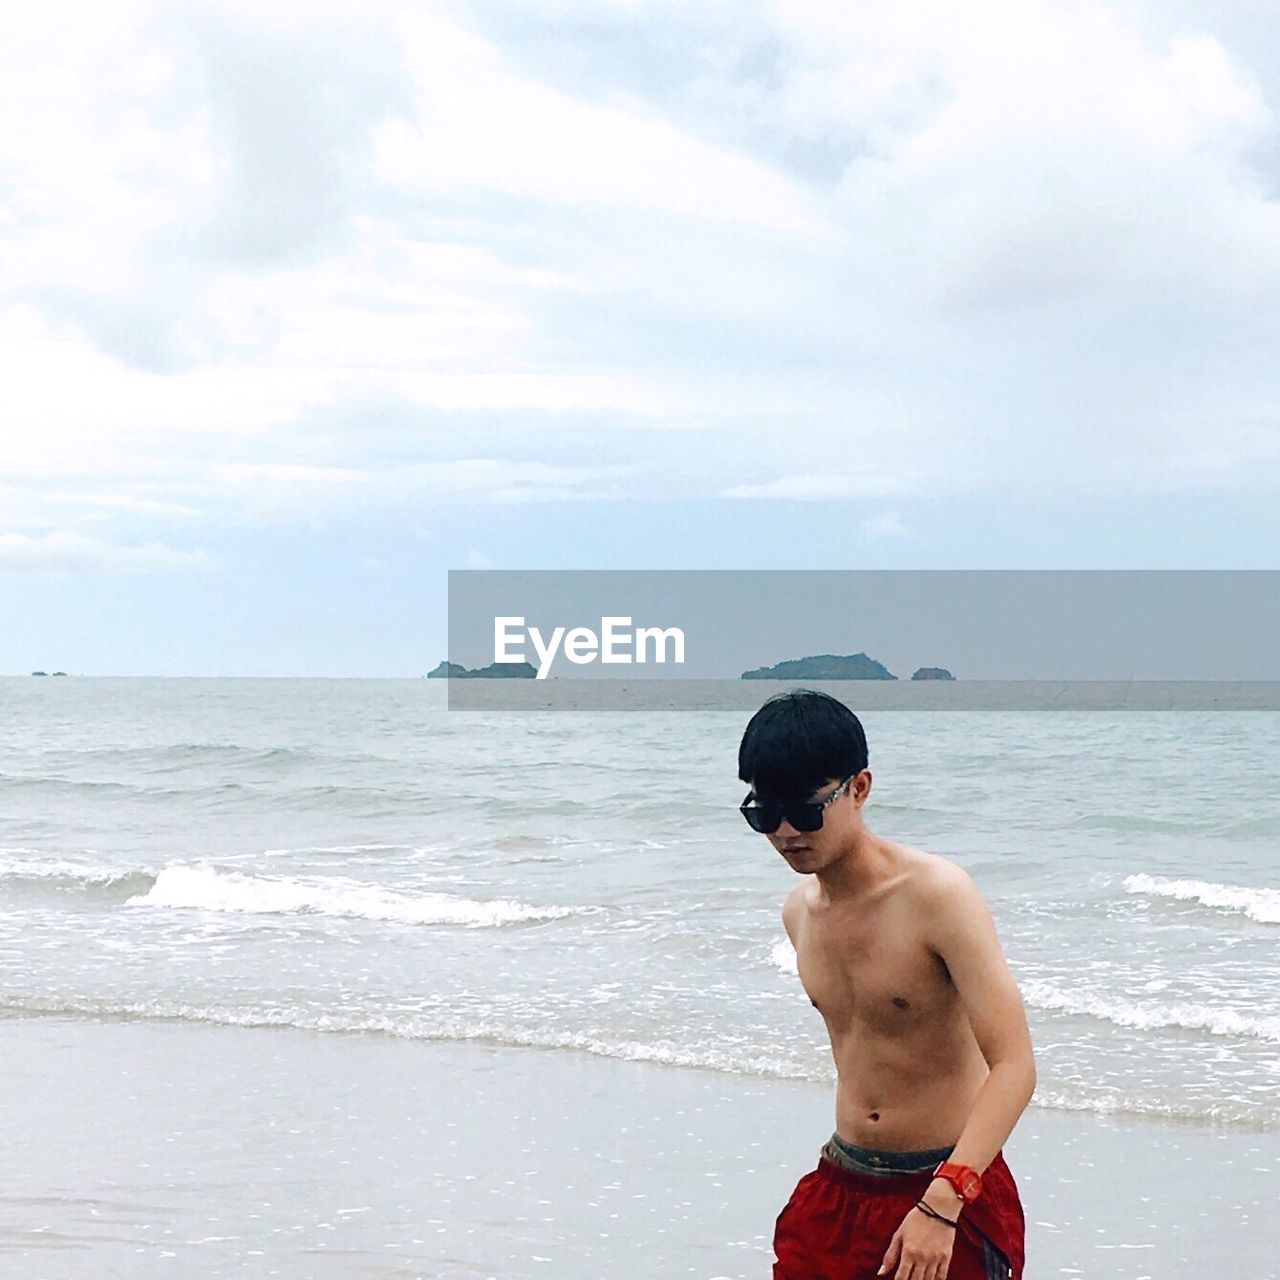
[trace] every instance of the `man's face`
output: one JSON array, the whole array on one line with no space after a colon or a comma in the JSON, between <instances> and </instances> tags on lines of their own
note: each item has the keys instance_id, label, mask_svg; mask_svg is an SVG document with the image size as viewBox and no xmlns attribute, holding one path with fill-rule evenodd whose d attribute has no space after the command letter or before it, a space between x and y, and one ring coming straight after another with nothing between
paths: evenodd
<instances>
[{"instance_id":1,"label":"man's face","mask_svg":"<svg viewBox=\"0 0 1280 1280\"><path fill-rule=\"evenodd\" d=\"M807 874L826 867L841 854L846 846L852 823L856 821L859 809L855 792L861 779L861 774L848 779L830 778L806 798L807 804L816 808L821 815L821 825L815 831L804 830L792 822L787 812L790 806L783 806L782 822L775 830L765 834L775 849L797 873Z\"/></svg>"}]
</instances>

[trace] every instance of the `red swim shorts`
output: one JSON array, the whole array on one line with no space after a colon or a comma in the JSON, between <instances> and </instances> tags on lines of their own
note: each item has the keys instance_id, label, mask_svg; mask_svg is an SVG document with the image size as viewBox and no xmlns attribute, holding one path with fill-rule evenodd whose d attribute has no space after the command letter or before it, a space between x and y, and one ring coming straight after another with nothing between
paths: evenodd
<instances>
[{"instance_id":1,"label":"red swim shorts","mask_svg":"<svg viewBox=\"0 0 1280 1280\"><path fill-rule=\"evenodd\" d=\"M822 1157L816 1170L802 1177L775 1224L773 1280L887 1280L876 1276L895 1232L932 1181L932 1172L870 1174L843 1169ZM1016 1184L1000 1152L982 1175L982 1195L960 1213L947 1280L1021 1280L1024 1261L1024 1217Z\"/></svg>"}]
</instances>

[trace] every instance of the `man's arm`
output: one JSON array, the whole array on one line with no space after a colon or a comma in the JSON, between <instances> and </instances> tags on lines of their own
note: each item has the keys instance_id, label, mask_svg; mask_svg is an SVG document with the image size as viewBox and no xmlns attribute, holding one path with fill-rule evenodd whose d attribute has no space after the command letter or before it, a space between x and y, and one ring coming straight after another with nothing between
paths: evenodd
<instances>
[{"instance_id":1,"label":"man's arm","mask_svg":"<svg viewBox=\"0 0 1280 1280\"><path fill-rule=\"evenodd\" d=\"M990 911L972 878L961 867L946 863L929 898L928 943L945 962L990 1072L975 1100L970 1115L949 1159L983 1172L999 1152L1031 1098L1037 1081L1034 1056L1022 998L1006 963ZM935 1178L924 1196L928 1203L954 1220L963 1203L949 1182Z\"/></svg>"}]
</instances>

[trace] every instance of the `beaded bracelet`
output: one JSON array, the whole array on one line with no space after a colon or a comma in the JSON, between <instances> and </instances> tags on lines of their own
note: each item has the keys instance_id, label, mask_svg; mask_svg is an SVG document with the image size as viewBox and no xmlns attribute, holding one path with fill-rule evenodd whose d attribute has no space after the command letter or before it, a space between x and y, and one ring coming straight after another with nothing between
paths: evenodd
<instances>
[{"instance_id":1,"label":"beaded bracelet","mask_svg":"<svg viewBox=\"0 0 1280 1280\"><path fill-rule=\"evenodd\" d=\"M957 1228L957 1223L934 1210L922 1200L917 1202L915 1207L918 1208L927 1215L950 1226L953 1230Z\"/></svg>"}]
</instances>

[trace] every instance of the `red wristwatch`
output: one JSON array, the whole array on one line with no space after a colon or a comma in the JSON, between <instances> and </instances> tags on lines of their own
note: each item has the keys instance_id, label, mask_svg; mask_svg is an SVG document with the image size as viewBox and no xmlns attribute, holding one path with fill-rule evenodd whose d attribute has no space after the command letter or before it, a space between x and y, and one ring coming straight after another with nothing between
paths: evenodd
<instances>
[{"instance_id":1,"label":"red wristwatch","mask_svg":"<svg viewBox=\"0 0 1280 1280\"><path fill-rule=\"evenodd\" d=\"M938 1165L934 1172L934 1177L946 1179L953 1187L966 1205L972 1203L980 1196L982 1187L981 1176L977 1171L967 1166L944 1161Z\"/></svg>"}]
</instances>

